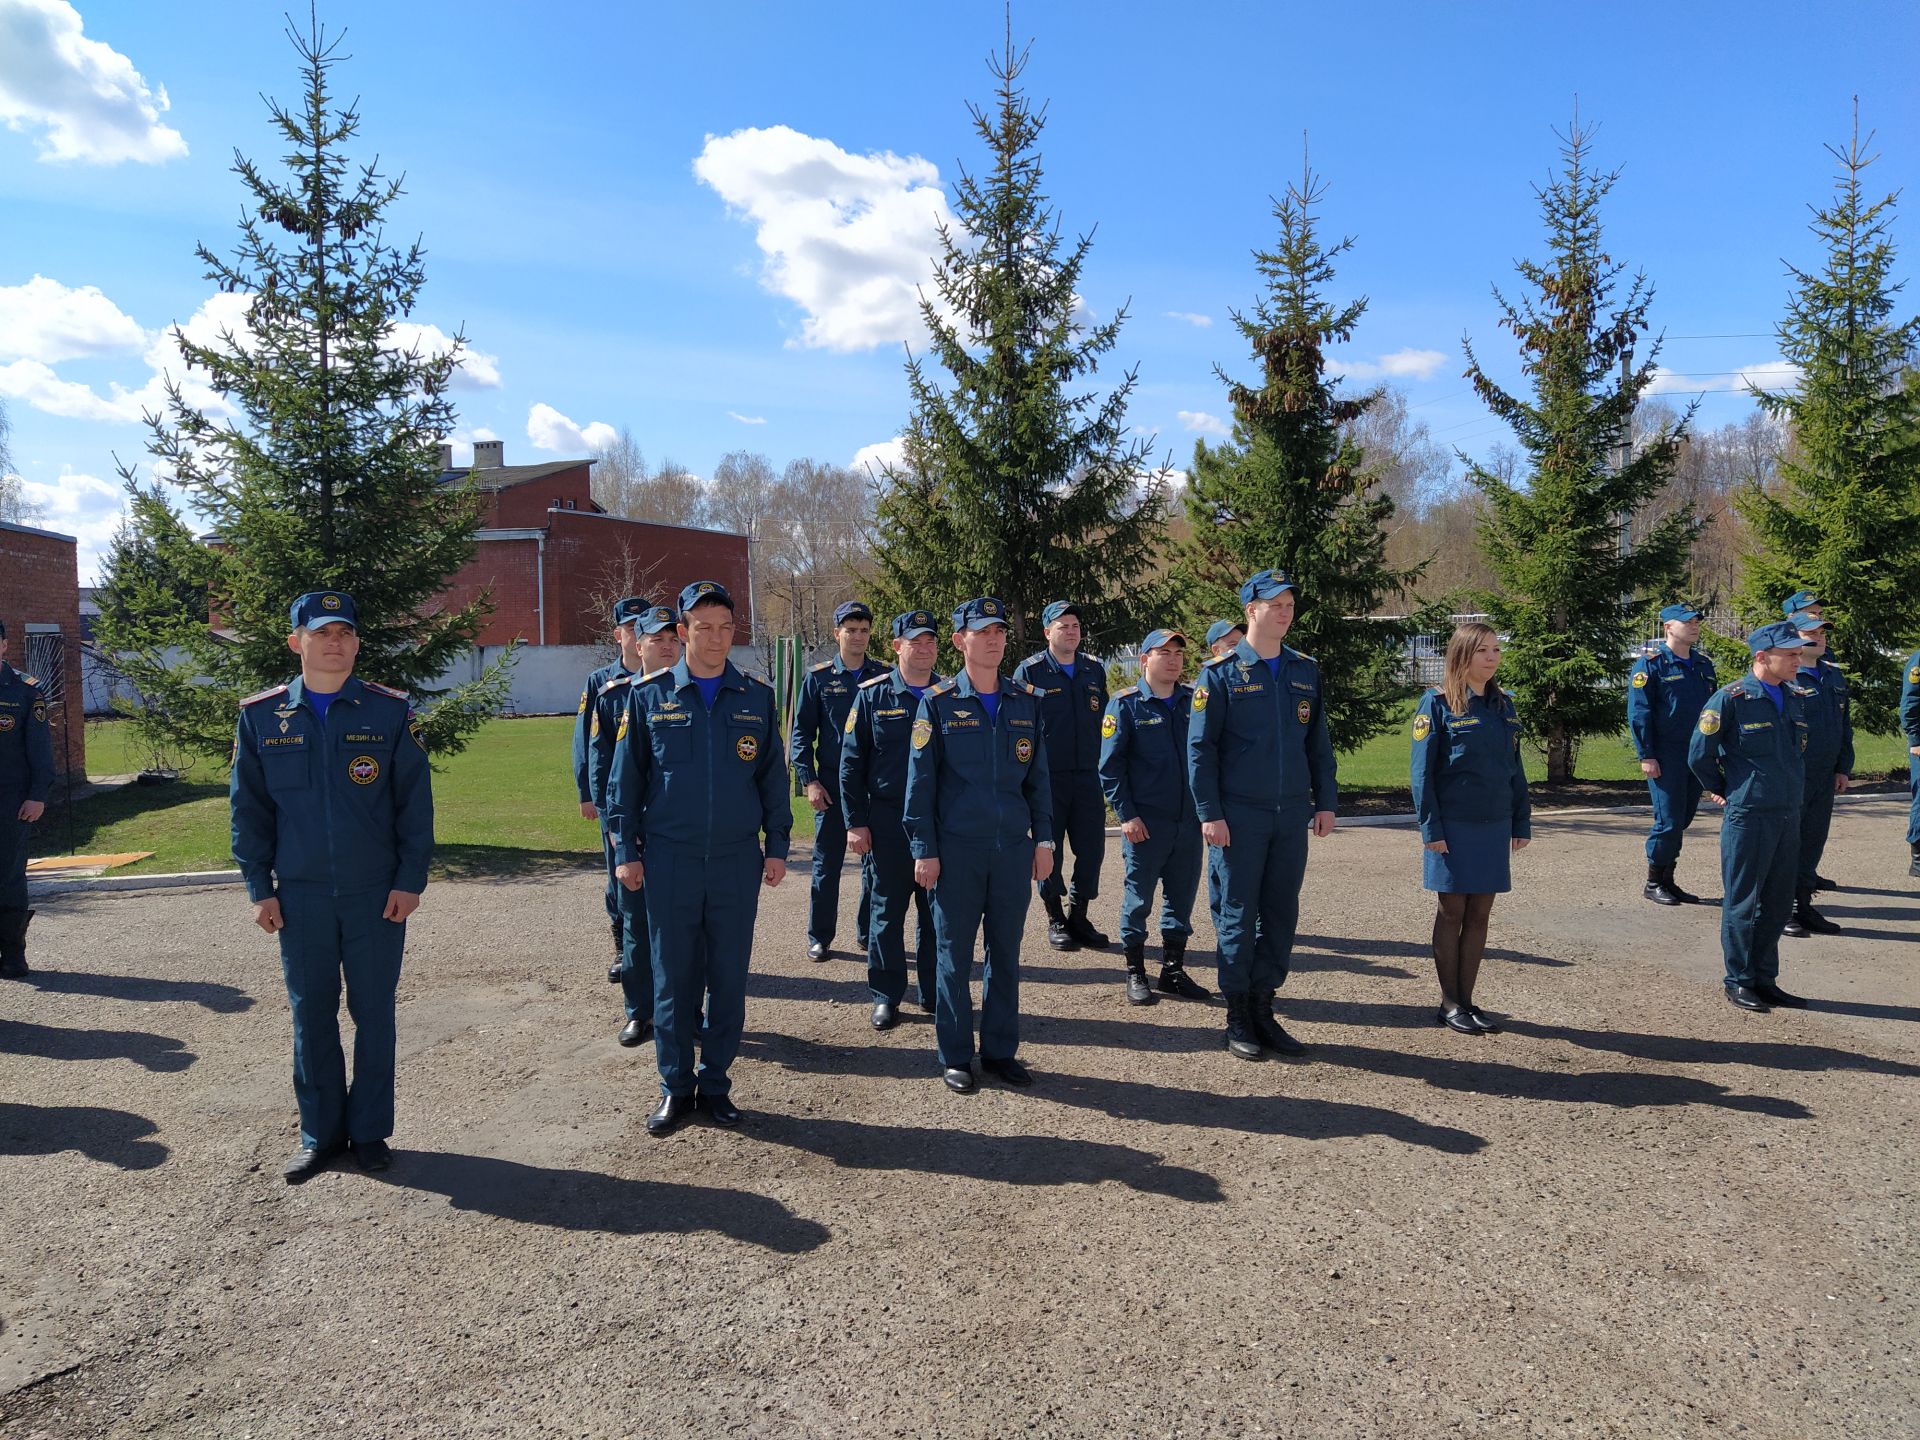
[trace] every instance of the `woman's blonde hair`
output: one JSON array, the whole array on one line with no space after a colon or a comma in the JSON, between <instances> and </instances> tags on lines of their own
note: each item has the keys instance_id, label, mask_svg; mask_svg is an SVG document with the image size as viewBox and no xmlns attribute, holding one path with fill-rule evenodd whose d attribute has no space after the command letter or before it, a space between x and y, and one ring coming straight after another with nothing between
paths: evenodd
<instances>
[{"instance_id":1,"label":"woman's blonde hair","mask_svg":"<svg viewBox=\"0 0 1920 1440\"><path fill-rule=\"evenodd\" d=\"M1489 640L1498 642L1497 631L1482 622L1467 621L1456 627L1445 648L1441 689L1450 710L1463 715L1467 710L1469 694L1467 676L1469 666L1478 649ZM1504 694L1490 682L1486 698L1489 704L1498 707L1504 703Z\"/></svg>"}]
</instances>

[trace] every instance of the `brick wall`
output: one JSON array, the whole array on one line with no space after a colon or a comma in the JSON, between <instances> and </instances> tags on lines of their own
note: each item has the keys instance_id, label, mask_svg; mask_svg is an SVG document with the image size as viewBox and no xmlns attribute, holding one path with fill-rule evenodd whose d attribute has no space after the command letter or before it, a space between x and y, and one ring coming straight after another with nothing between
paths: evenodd
<instances>
[{"instance_id":1,"label":"brick wall","mask_svg":"<svg viewBox=\"0 0 1920 1440\"><path fill-rule=\"evenodd\" d=\"M65 660L64 706L52 713L56 766L70 766L77 777L85 774L85 753L76 542L70 537L40 530L0 523L0 617L7 629L7 661L26 671L28 625L59 625Z\"/></svg>"},{"instance_id":2,"label":"brick wall","mask_svg":"<svg viewBox=\"0 0 1920 1440\"><path fill-rule=\"evenodd\" d=\"M640 581L634 590L673 604L684 586L699 580L715 580L727 587L736 605L736 644L747 644L751 638L747 569L748 546L744 536L629 520L578 511L551 512L546 564L550 644L592 644L605 637L610 620L595 601L620 588L619 581L630 574Z\"/></svg>"},{"instance_id":3,"label":"brick wall","mask_svg":"<svg viewBox=\"0 0 1920 1440\"><path fill-rule=\"evenodd\" d=\"M548 511L557 498L563 507L571 500L578 511L591 508L590 465L583 462L576 467L490 493L485 528L540 528L545 526Z\"/></svg>"},{"instance_id":4,"label":"brick wall","mask_svg":"<svg viewBox=\"0 0 1920 1440\"><path fill-rule=\"evenodd\" d=\"M492 588L493 614L480 631L479 644L502 645L519 638L538 644L537 609L537 542L530 539L514 540L481 540L474 556L455 576L441 596L447 609L457 609L478 598L481 592Z\"/></svg>"}]
</instances>

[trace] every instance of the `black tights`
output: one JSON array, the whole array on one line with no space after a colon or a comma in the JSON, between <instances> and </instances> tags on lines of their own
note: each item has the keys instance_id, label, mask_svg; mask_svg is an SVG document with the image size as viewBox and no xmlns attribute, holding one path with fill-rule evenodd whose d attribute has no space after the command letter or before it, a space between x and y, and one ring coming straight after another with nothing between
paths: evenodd
<instances>
[{"instance_id":1,"label":"black tights","mask_svg":"<svg viewBox=\"0 0 1920 1440\"><path fill-rule=\"evenodd\" d=\"M1438 904L1432 939L1437 974L1443 1001L1449 1007L1470 1006L1485 947L1495 894L1442 893L1437 896Z\"/></svg>"}]
</instances>

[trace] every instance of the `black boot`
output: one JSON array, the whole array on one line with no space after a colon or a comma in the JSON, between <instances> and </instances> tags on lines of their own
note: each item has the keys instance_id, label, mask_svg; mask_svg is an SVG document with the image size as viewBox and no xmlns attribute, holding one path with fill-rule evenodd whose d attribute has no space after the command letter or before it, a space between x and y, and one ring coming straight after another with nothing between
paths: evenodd
<instances>
[{"instance_id":1,"label":"black boot","mask_svg":"<svg viewBox=\"0 0 1920 1440\"><path fill-rule=\"evenodd\" d=\"M1809 897L1808 892L1796 889L1793 911L1783 930L1784 935L1799 938L1807 938L1811 931L1806 919Z\"/></svg>"},{"instance_id":2,"label":"black boot","mask_svg":"<svg viewBox=\"0 0 1920 1440\"><path fill-rule=\"evenodd\" d=\"M1069 909L1066 921L1066 930L1073 940L1086 947L1097 950L1105 950L1109 945L1109 938L1094 928L1087 919L1085 902L1075 900Z\"/></svg>"},{"instance_id":3,"label":"black boot","mask_svg":"<svg viewBox=\"0 0 1920 1440\"><path fill-rule=\"evenodd\" d=\"M1677 881L1675 874L1677 864L1669 863L1663 867L1664 883L1668 892L1676 896L1685 904L1701 904L1700 898L1682 888Z\"/></svg>"},{"instance_id":4,"label":"black boot","mask_svg":"<svg viewBox=\"0 0 1920 1440\"><path fill-rule=\"evenodd\" d=\"M31 974L26 958L25 939L27 928L35 912L31 910L0 911L0 978L25 979Z\"/></svg>"},{"instance_id":5,"label":"black boot","mask_svg":"<svg viewBox=\"0 0 1920 1440\"><path fill-rule=\"evenodd\" d=\"M1643 891L1644 897L1662 906L1678 906L1687 902L1671 888L1671 871L1669 867L1649 862L1647 879Z\"/></svg>"},{"instance_id":6,"label":"black boot","mask_svg":"<svg viewBox=\"0 0 1920 1440\"><path fill-rule=\"evenodd\" d=\"M1187 936L1175 932L1161 931L1163 962L1157 984L1160 991L1190 1000L1206 1000L1211 993L1190 978L1184 967Z\"/></svg>"},{"instance_id":7,"label":"black boot","mask_svg":"<svg viewBox=\"0 0 1920 1440\"><path fill-rule=\"evenodd\" d=\"M1066 916L1060 898L1050 896L1042 898L1048 917L1048 944L1055 950L1066 951L1079 948L1068 928Z\"/></svg>"},{"instance_id":8,"label":"black boot","mask_svg":"<svg viewBox=\"0 0 1920 1440\"><path fill-rule=\"evenodd\" d=\"M1227 1012L1225 1045L1230 1053L1243 1060L1256 1061L1263 1058L1262 1046L1254 1030L1251 1016L1253 1007L1252 998L1246 993L1230 994L1225 997Z\"/></svg>"},{"instance_id":9,"label":"black boot","mask_svg":"<svg viewBox=\"0 0 1920 1440\"><path fill-rule=\"evenodd\" d=\"M1820 914L1814 906L1811 888L1798 892L1797 917L1808 932L1815 934L1842 934L1842 927Z\"/></svg>"},{"instance_id":10,"label":"black boot","mask_svg":"<svg viewBox=\"0 0 1920 1440\"><path fill-rule=\"evenodd\" d=\"M1274 1008L1277 990L1268 989L1252 992L1250 1020L1256 1035L1263 1046L1283 1055L1300 1055L1306 1052L1307 1047L1289 1034L1274 1015Z\"/></svg>"},{"instance_id":11,"label":"black boot","mask_svg":"<svg viewBox=\"0 0 1920 1440\"><path fill-rule=\"evenodd\" d=\"M1136 941L1128 944L1125 949L1126 969L1126 996L1129 1003L1138 1006L1154 1004L1156 998L1145 975L1144 941Z\"/></svg>"},{"instance_id":12,"label":"black boot","mask_svg":"<svg viewBox=\"0 0 1920 1440\"><path fill-rule=\"evenodd\" d=\"M1910 876L1920 877L1920 843L1915 843L1910 847L1911 855L1909 872Z\"/></svg>"}]
</instances>

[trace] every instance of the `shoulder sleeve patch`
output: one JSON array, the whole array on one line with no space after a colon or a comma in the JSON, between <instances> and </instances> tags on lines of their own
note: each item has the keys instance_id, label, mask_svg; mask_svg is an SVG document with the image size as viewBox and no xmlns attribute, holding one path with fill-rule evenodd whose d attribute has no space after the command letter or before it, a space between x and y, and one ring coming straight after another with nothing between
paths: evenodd
<instances>
[{"instance_id":1,"label":"shoulder sleeve patch","mask_svg":"<svg viewBox=\"0 0 1920 1440\"><path fill-rule=\"evenodd\" d=\"M289 690L289 685L283 684L256 693L241 699L238 704L242 707L285 693Z\"/></svg>"}]
</instances>

